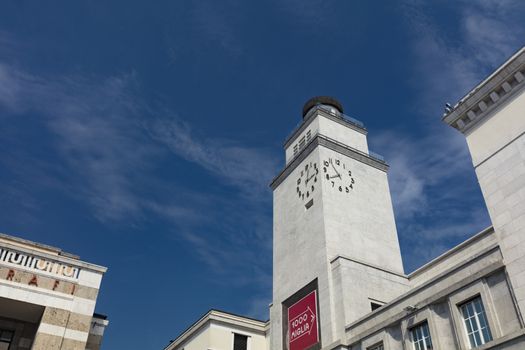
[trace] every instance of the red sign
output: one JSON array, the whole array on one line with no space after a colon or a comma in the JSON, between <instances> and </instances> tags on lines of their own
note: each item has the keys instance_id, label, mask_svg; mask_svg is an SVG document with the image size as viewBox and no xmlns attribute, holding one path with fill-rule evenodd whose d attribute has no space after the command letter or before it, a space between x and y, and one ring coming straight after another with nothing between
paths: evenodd
<instances>
[{"instance_id":1,"label":"red sign","mask_svg":"<svg viewBox=\"0 0 525 350\"><path fill-rule=\"evenodd\" d=\"M318 326L317 303L317 296L316 291L313 291L288 308L288 350L304 350L319 342Z\"/></svg>"}]
</instances>

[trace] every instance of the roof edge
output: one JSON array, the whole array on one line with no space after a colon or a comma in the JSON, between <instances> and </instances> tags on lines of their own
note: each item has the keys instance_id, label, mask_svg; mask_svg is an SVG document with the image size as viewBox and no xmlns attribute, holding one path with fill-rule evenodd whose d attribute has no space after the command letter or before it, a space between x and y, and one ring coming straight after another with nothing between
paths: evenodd
<instances>
[{"instance_id":1,"label":"roof edge","mask_svg":"<svg viewBox=\"0 0 525 350\"><path fill-rule=\"evenodd\" d=\"M442 118L444 122L460 131L460 132L465 133L484 119L498 106L522 88L525 84L525 46L518 50L500 66L459 100L453 107L449 106Z\"/></svg>"},{"instance_id":2,"label":"roof edge","mask_svg":"<svg viewBox=\"0 0 525 350\"><path fill-rule=\"evenodd\" d=\"M258 327L264 328L265 332L269 324L269 320L265 321L224 311L216 309L210 309L195 322L188 327L166 346L163 350L171 350L189 338L192 334L196 332L208 323L212 321L218 321L229 322L236 321L245 322L247 326Z\"/></svg>"}]
</instances>

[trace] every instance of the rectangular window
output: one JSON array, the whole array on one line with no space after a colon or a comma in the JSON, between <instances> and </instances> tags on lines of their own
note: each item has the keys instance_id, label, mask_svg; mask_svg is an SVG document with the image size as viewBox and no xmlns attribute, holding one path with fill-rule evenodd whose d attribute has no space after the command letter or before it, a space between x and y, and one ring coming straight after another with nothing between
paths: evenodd
<instances>
[{"instance_id":1,"label":"rectangular window","mask_svg":"<svg viewBox=\"0 0 525 350\"><path fill-rule=\"evenodd\" d=\"M294 144L293 151L294 156L297 155L298 151L298 144L296 144L295 146Z\"/></svg>"},{"instance_id":2,"label":"rectangular window","mask_svg":"<svg viewBox=\"0 0 525 350\"><path fill-rule=\"evenodd\" d=\"M235 333L234 334L234 339L233 350L247 350L248 336Z\"/></svg>"},{"instance_id":3,"label":"rectangular window","mask_svg":"<svg viewBox=\"0 0 525 350\"><path fill-rule=\"evenodd\" d=\"M469 340L471 349L482 345L492 340L492 337L481 298L479 296L461 305L460 308L464 321L465 327Z\"/></svg>"},{"instance_id":4,"label":"rectangular window","mask_svg":"<svg viewBox=\"0 0 525 350\"><path fill-rule=\"evenodd\" d=\"M311 132L312 131L308 130L306 136L306 140L308 143L311 139Z\"/></svg>"},{"instance_id":5,"label":"rectangular window","mask_svg":"<svg viewBox=\"0 0 525 350\"><path fill-rule=\"evenodd\" d=\"M384 348L383 343L379 343L381 344L377 344L371 347L367 348L367 350L384 350Z\"/></svg>"},{"instance_id":6,"label":"rectangular window","mask_svg":"<svg viewBox=\"0 0 525 350\"><path fill-rule=\"evenodd\" d=\"M1 330L0 328L0 350L8 350L12 341L14 333L11 331L5 330Z\"/></svg>"},{"instance_id":7,"label":"rectangular window","mask_svg":"<svg viewBox=\"0 0 525 350\"><path fill-rule=\"evenodd\" d=\"M429 330L428 324L425 320L425 322L421 324L410 329L410 335L411 341L413 345L414 350L429 350L433 349L432 345L431 336Z\"/></svg>"},{"instance_id":8,"label":"rectangular window","mask_svg":"<svg viewBox=\"0 0 525 350\"><path fill-rule=\"evenodd\" d=\"M306 143L305 136L303 136L299 141L299 149L303 149Z\"/></svg>"}]
</instances>

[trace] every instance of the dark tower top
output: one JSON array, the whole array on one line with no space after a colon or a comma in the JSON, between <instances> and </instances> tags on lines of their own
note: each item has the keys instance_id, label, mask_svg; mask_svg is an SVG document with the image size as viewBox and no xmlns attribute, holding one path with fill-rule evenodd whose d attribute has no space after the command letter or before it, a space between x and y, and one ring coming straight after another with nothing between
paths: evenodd
<instances>
[{"instance_id":1,"label":"dark tower top","mask_svg":"<svg viewBox=\"0 0 525 350\"><path fill-rule=\"evenodd\" d=\"M331 106L335 108L341 113L343 113L343 107L341 103L334 98L333 98L329 96L317 96L308 100L305 104L303 108L303 117L304 119L309 110L317 105L327 105Z\"/></svg>"}]
</instances>

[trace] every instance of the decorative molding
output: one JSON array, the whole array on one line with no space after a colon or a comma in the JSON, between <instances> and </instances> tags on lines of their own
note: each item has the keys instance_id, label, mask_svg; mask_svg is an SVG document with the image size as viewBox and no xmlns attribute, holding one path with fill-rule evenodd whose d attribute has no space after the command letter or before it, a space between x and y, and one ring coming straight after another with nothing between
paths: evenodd
<instances>
[{"instance_id":1,"label":"decorative molding","mask_svg":"<svg viewBox=\"0 0 525 350\"><path fill-rule=\"evenodd\" d=\"M353 330L358 331L348 338L348 344L353 345L358 343L363 339L381 330L394 324L407 317L410 312L404 309L402 302L409 297L414 295L422 289L429 286L422 287L424 288L419 287L405 294L391 302L384 305L380 308L358 320L345 326L345 330L347 334ZM440 300L443 300L448 297L453 293L484 277L499 271L503 271L505 265L500 260L489 264L474 272L467 277L454 283L447 288L441 290L429 297L418 301L416 304L417 310L422 310L427 307ZM366 322L375 319L377 321L362 331L357 328ZM494 248L486 252L486 256L495 251ZM385 317L376 316L383 313ZM455 271L449 271L447 274L448 275Z\"/></svg>"},{"instance_id":2,"label":"decorative molding","mask_svg":"<svg viewBox=\"0 0 525 350\"><path fill-rule=\"evenodd\" d=\"M495 233L493 226L490 226L486 228L475 234L471 237L450 249L445 252L407 275L408 278L412 280L423 273L436 266L447 259L451 256L462 251L467 248L478 242L484 238L490 235L494 235Z\"/></svg>"},{"instance_id":3,"label":"decorative molding","mask_svg":"<svg viewBox=\"0 0 525 350\"><path fill-rule=\"evenodd\" d=\"M312 139L293 160L289 162L281 172L274 178L270 184L271 190L275 190L284 180L316 147L320 145L346 156L378 169L386 173L389 167L388 164L381 160L372 157L368 154L353 148L320 134L316 134Z\"/></svg>"},{"instance_id":4,"label":"decorative molding","mask_svg":"<svg viewBox=\"0 0 525 350\"><path fill-rule=\"evenodd\" d=\"M513 96L525 86L525 47L520 50L508 60L490 76L477 86L456 104L449 113L446 113L443 117L444 122L465 134L488 116L499 106L505 101Z\"/></svg>"},{"instance_id":5,"label":"decorative molding","mask_svg":"<svg viewBox=\"0 0 525 350\"><path fill-rule=\"evenodd\" d=\"M79 276L80 268L42 257L3 247L0 247L0 264L10 267L19 267L26 270L50 276L57 276L69 278L75 280L77 280Z\"/></svg>"},{"instance_id":6,"label":"decorative molding","mask_svg":"<svg viewBox=\"0 0 525 350\"><path fill-rule=\"evenodd\" d=\"M340 260L349 261L370 268L385 272L399 277L407 280L407 284L408 282L408 276L405 274L398 272L385 268L372 264L365 262L361 260L349 257L345 255L338 255L336 256L330 260L330 264L334 264Z\"/></svg>"},{"instance_id":7,"label":"decorative molding","mask_svg":"<svg viewBox=\"0 0 525 350\"><path fill-rule=\"evenodd\" d=\"M78 267L79 269L88 270L98 273L104 273L108 270L106 267L90 263L80 260L72 254L57 254L49 253L42 249L34 249L31 244L32 242L28 241L28 246L23 245L18 242L14 244L6 240L2 240L1 238L11 237L0 233L0 245L0 249L12 250L30 256L37 256L43 259L59 263L64 265L68 265Z\"/></svg>"}]
</instances>

